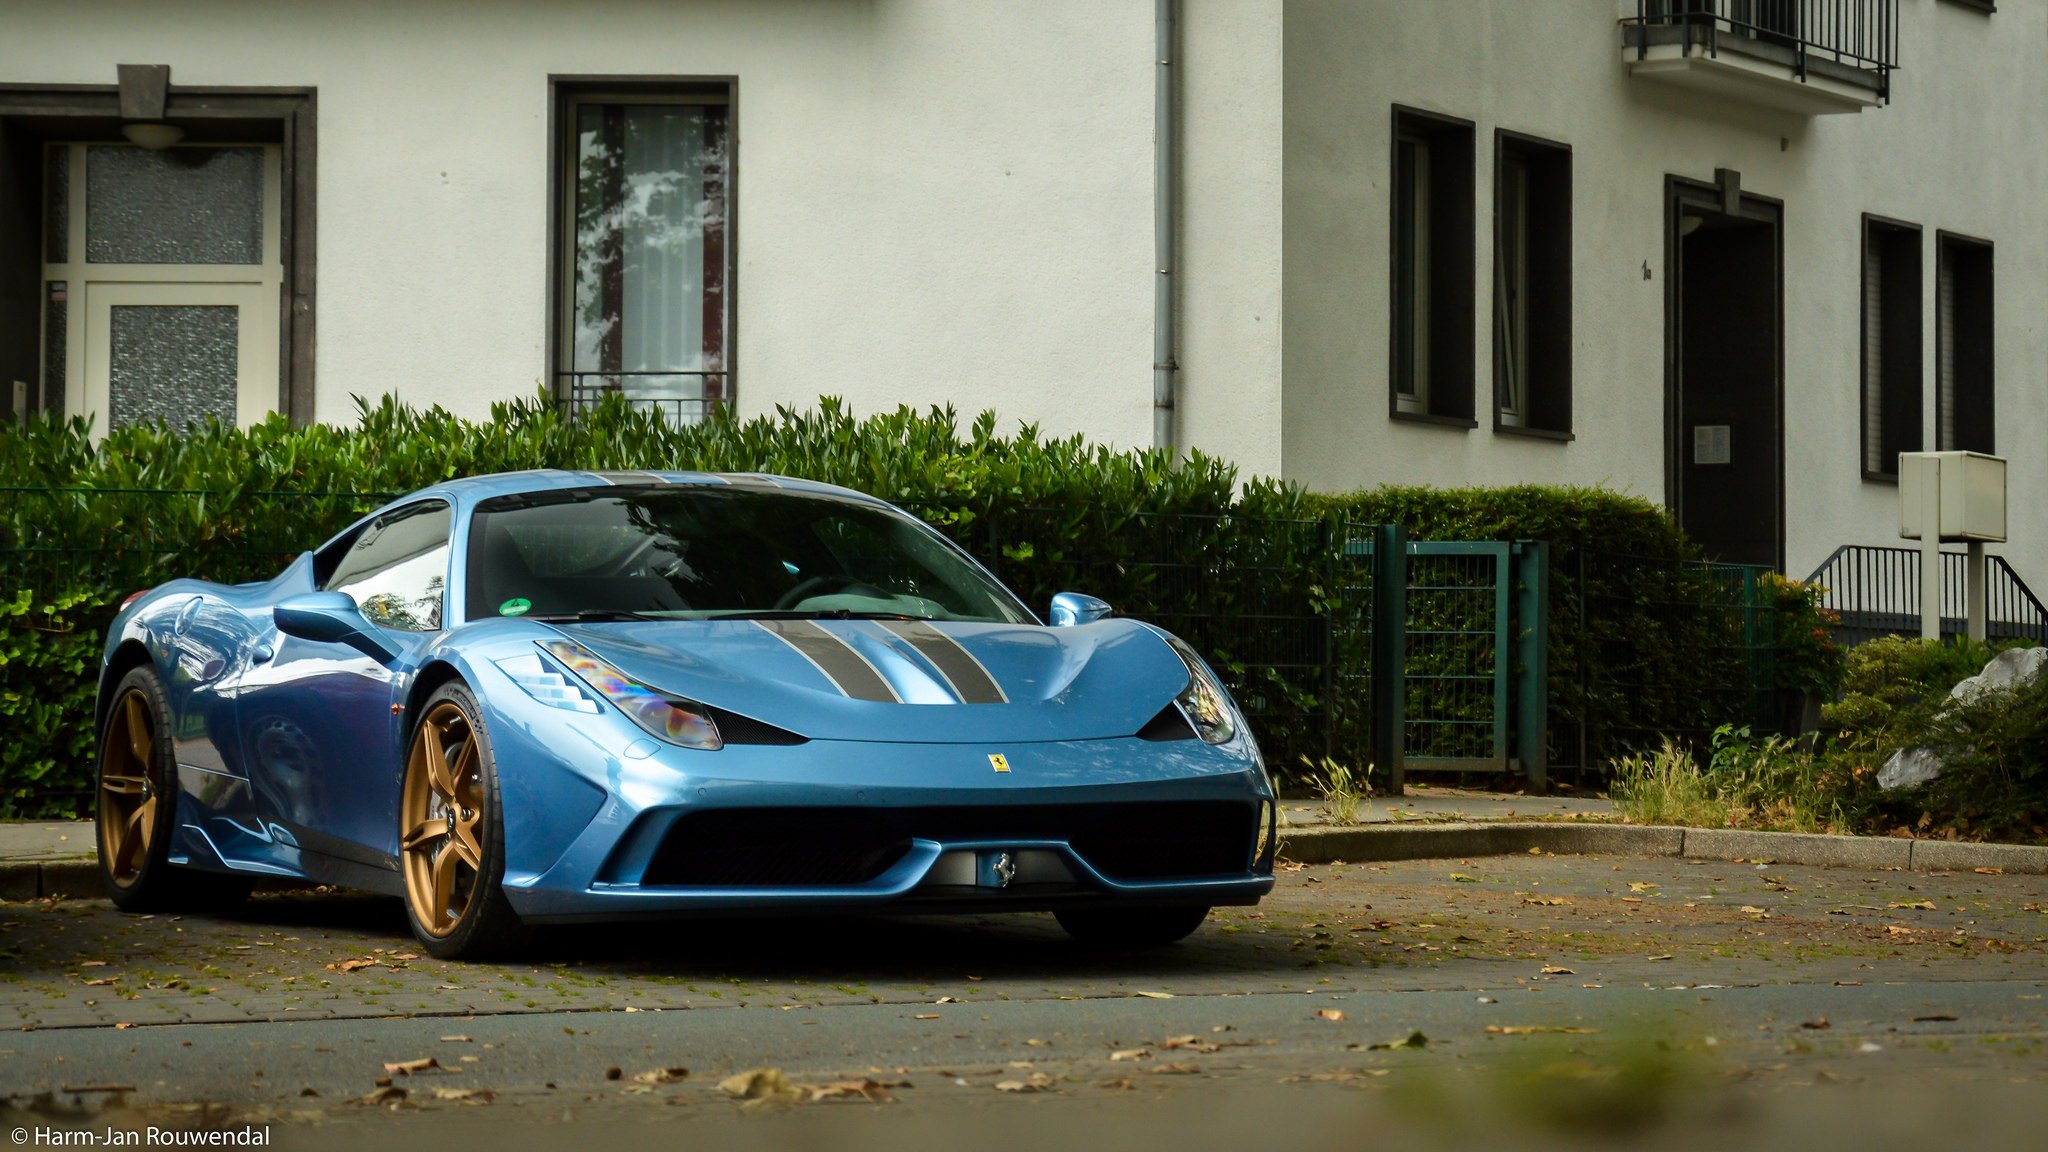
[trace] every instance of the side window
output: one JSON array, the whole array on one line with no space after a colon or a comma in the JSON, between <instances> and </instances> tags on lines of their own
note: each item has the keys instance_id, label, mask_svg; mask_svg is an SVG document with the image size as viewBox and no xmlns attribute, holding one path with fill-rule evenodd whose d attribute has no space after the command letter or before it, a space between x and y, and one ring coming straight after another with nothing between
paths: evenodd
<instances>
[{"instance_id":1,"label":"side window","mask_svg":"<svg viewBox=\"0 0 2048 1152\"><path fill-rule=\"evenodd\" d=\"M448 505L434 500L397 509L375 520L359 534L324 585L324 589L351 594L367 618L385 627L415 632L436 631L442 626L445 585L448 566L451 513Z\"/></svg>"}]
</instances>

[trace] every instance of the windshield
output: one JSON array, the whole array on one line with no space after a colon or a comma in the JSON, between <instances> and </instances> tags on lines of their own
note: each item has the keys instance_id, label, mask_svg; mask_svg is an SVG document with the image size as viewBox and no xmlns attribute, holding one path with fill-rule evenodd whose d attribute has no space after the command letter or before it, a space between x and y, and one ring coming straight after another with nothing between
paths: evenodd
<instances>
[{"instance_id":1,"label":"windshield","mask_svg":"<svg viewBox=\"0 0 2048 1152\"><path fill-rule=\"evenodd\" d=\"M680 486L557 490L495 498L480 504L472 520L467 586L468 618L529 615L544 618L870 617L1025 623L1031 617L1011 595L920 523L893 511L853 500L747 487Z\"/></svg>"}]
</instances>

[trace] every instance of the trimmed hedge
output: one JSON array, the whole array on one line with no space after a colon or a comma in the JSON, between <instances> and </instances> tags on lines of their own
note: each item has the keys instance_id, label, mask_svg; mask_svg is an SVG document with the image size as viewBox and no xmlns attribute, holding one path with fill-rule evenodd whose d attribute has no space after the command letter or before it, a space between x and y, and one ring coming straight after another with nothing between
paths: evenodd
<instances>
[{"instance_id":1,"label":"trimmed hedge","mask_svg":"<svg viewBox=\"0 0 2048 1152\"><path fill-rule=\"evenodd\" d=\"M1597 547L1679 563L1694 553L1662 510L1636 498L1578 488L1433 489L1396 487L1324 497L1264 478L1241 479L1230 465L1194 451L1184 459L1045 436L1031 424L1001 436L991 412L962 428L953 409L903 409L856 419L832 398L812 410L678 427L615 400L568 420L543 396L494 405L488 421L360 399L354 427L293 427L277 416L244 431L214 423L176 433L161 427L123 427L95 445L83 420L37 418L0 433L0 718L11 737L0 757L0 816L60 815L90 807L90 670L115 601L128 592L185 574L226 581L268 578L290 555L320 542L389 496L459 475L542 467L773 472L805 476L870 492L910 507L961 542L1036 606L1067 587L1102 595L1126 612L1159 620L1201 646L1250 707L1270 764L1285 774L1335 741L1337 755L1362 764L1367 754L1359 591L1335 545L1345 524L1398 522L1418 539L1551 539L1563 597L1552 598L1554 726L1604 722L1602 701L1581 686L1610 652L1577 635L1571 597L1599 593L1622 607L1598 623L1604 637L1648 635L1656 621L1628 605L1638 589L1589 577L1583 590L1563 559ZM1685 696L1686 653L1671 652L1672 692ZM1322 670L1333 654L1340 670L1326 681Z\"/></svg>"}]
</instances>

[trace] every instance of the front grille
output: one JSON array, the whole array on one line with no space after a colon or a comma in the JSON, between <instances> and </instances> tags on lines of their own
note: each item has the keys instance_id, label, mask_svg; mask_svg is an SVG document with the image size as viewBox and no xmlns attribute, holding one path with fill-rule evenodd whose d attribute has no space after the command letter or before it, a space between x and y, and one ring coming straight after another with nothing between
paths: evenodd
<instances>
[{"instance_id":1,"label":"front grille","mask_svg":"<svg viewBox=\"0 0 2048 1152\"><path fill-rule=\"evenodd\" d=\"M1153 803L984 807L714 809L686 813L668 832L643 876L643 886L792 887L857 885L876 879L903 856L913 838L947 841L1064 840L1105 876L1134 880L1246 872L1257 830L1257 805L1230 800Z\"/></svg>"}]
</instances>

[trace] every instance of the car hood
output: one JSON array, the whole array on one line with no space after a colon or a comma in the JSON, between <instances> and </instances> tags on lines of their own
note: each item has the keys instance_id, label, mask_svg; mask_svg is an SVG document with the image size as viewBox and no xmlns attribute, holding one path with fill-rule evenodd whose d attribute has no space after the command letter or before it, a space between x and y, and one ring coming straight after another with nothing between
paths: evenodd
<instances>
[{"instance_id":1,"label":"car hood","mask_svg":"<svg viewBox=\"0 0 2048 1152\"><path fill-rule=\"evenodd\" d=\"M1187 685L1187 669L1157 631L1135 621L1116 619L1072 627L926 621L808 620L635 621L554 625L562 632L629 675L655 688L721 708L815 739L927 743L1071 740L1133 736Z\"/></svg>"}]
</instances>

